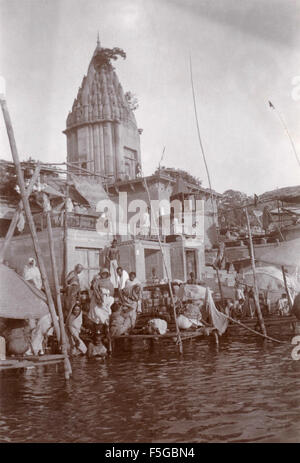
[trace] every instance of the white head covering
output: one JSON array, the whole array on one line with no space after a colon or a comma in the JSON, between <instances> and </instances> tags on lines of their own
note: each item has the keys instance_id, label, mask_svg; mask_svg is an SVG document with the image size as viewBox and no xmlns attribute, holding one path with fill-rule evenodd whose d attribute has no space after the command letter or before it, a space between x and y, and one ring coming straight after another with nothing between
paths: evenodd
<instances>
[{"instance_id":1,"label":"white head covering","mask_svg":"<svg viewBox=\"0 0 300 463\"><path fill-rule=\"evenodd\" d=\"M31 256L28 260L28 264L26 266L25 264L24 272L23 276L26 281L33 281L34 285L40 290L42 287L42 282L41 275L39 269L36 265L36 260L32 257ZM29 265L32 263L33 263L33 265Z\"/></svg>"}]
</instances>

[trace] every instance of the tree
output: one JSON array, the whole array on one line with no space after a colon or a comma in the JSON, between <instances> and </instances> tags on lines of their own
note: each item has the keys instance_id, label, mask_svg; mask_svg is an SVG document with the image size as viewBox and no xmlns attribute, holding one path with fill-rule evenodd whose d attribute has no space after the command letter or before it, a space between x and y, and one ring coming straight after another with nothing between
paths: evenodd
<instances>
[{"instance_id":1,"label":"tree","mask_svg":"<svg viewBox=\"0 0 300 463\"><path fill-rule=\"evenodd\" d=\"M202 183L202 181L198 178L181 169L171 168L163 166L161 166L154 171L154 175L158 175L160 173L164 173L176 179L179 176L188 183L192 184L196 186L201 187Z\"/></svg>"},{"instance_id":2,"label":"tree","mask_svg":"<svg viewBox=\"0 0 300 463\"><path fill-rule=\"evenodd\" d=\"M8 199L17 199L20 197L18 192L16 191L17 179L14 166L9 166L6 162L1 160L0 163L0 195L7 198Z\"/></svg>"},{"instance_id":3,"label":"tree","mask_svg":"<svg viewBox=\"0 0 300 463\"><path fill-rule=\"evenodd\" d=\"M134 111L139 108L138 100L136 96L136 95L129 91L128 90L125 94L125 97L128 103L131 110Z\"/></svg>"},{"instance_id":4,"label":"tree","mask_svg":"<svg viewBox=\"0 0 300 463\"><path fill-rule=\"evenodd\" d=\"M115 47L113 49L105 48L101 48L97 50L93 59L95 70L99 71L102 66L106 66L110 69L114 69L112 65L111 64L111 60L117 60L119 56L123 58L124 59L126 59L126 53L122 49Z\"/></svg>"}]
</instances>

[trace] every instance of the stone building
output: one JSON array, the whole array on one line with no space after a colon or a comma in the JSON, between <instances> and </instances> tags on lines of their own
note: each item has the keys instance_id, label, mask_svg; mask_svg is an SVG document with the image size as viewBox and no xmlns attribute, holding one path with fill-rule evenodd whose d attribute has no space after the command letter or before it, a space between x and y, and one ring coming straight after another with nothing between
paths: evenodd
<instances>
[{"instance_id":1,"label":"stone building","mask_svg":"<svg viewBox=\"0 0 300 463\"><path fill-rule=\"evenodd\" d=\"M130 101L125 95L116 73L108 56L115 51L116 57L119 49L110 50L102 48L98 39L97 45L88 68L87 74L83 79L70 113L67 118L65 133L67 137L67 159L68 163L85 168L97 174L103 175L103 180L113 183L120 180L127 180L135 178L138 168L141 163L140 142L140 135L133 111L130 106Z\"/></svg>"}]
</instances>

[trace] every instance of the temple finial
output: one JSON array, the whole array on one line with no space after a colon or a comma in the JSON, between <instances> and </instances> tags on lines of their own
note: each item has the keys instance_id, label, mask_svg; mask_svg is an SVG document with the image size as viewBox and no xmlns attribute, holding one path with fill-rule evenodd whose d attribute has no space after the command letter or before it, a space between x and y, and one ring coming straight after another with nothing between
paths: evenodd
<instances>
[{"instance_id":1,"label":"temple finial","mask_svg":"<svg viewBox=\"0 0 300 463\"><path fill-rule=\"evenodd\" d=\"M97 48L101 48L100 37L99 36L99 32L98 30L97 39Z\"/></svg>"}]
</instances>

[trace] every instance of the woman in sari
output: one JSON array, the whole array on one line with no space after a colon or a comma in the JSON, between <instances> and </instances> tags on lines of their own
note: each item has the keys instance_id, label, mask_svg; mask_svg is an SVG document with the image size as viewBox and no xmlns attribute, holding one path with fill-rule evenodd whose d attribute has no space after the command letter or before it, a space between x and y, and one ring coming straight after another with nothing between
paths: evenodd
<instances>
[{"instance_id":1,"label":"woman in sari","mask_svg":"<svg viewBox=\"0 0 300 463\"><path fill-rule=\"evenodd\" d=\"M109 329L109 325L111 313L111 307L115 299L110 295L110 290L104 287L100 286L101 279L97 279L93 285L93 293L90 306L90 310L88 316L89 320L92 322L93 326L92 330L96 333L101 333L102 337L102 341L108 351L111 351L111 346Z\"/></svg>"},{"instance_id":2,"label":"woman in sari","mask_svg":"<svg viewBox=\"0 0 300 463\"><path fill-rule=\"evenodd\" d=\"M47 337L53 334L53 325L52 320L50 312L39 319L35 327L31 333L31 341L30 350L27 351L27 354L40 355L44 354L45 348L47 344Z\"/></svg>"},{"instance_id":3,"label":"woman in sari","mask_svg":"<svg viewBox=\"0 0 300 463\"><path fill-rule=\"evenodd\" d=\"M97 325L109 325L109 319L111 312L111 306L114 302L114 298L110 296L110 291L107 289L100 286L97 280L93 287L93 296L90 307L89 315L89 319Z\"/></svg>"},{"instance_id":4,"label":"woman in sari","mask_svg":"<svg viewBox=\"0 0 300 463\"><path fill-rule=\"evenodd\" d=\"M95 275L91 283L91 287L90 287L92 294L92 296L94 292L96 297L97 295L97 291L101 288L105 288L109 290L110 294L110 296L113 296L114 291L114 287L111 281L110 276L109 270L107 268L103 268L99 273L99 274Z\"/></svg>"},{"instance_id":5,"label":"woman in sari","mask_svg":"<svg viewBox=\"0 0 300 463\"><path fill-rule=\"evenodd\" d=\"M66 322L67 330L69 337L71 349L71 353L74 355L81 354L79 353L85 354L87 351L87 347L83 342L80 337L80 332L82 324L82 313L81 308L79 304L75 304L71 313Z\"/></svg>"},{"instance_id":6,"label":"woman in sari","mask_svg":"<svg viewBox=\"0 0 300 463\"><path fill-rule=\"evenodd\" d=\"M136 280L134 272L131 272L131 279L127 280L125 288L121 292L120 302L113 304L112 309L112 314L110 318L110 332L111 336L120 336L129 332L135 327L137 315L138 312L142 310L140 309L141 293L142 289L140 283Z\"/></svg>"},{"instance_id":7,"label":"woman in sari","mask_svg":"<svg viewBox=\"0 0 300 463\"><path fill-rule=\"evenodd\" d=\"M80 281L78 275L82 272L83 268L82 264L77 264L74 269L70 272L68 274L65 281L65 304L66 318L68 319L76 302L80 295Z\"/></svg>"},{"instance_id":8,"label":"woman in sari","mask_svg":"<svg viewBox=\"0 0 300 463\"><path fill-rule=\"evenodd\" d=\"M136 320L136 307L133 305L128 305L130 304L116 302L111 306L112 313L110 318L110 322L109 331L111 336L120 336L129 332L134 328Z\"/></svg>"},{"instance_id":9,"label":"woman in sari","mask_svg":"<svg viewBox=\"0 0 300 463\"><path fill-rule=\"evenodd\" d=\"M142 286L140 282L136 277L136 273L134 272L130 272L129 275L129 279L125 282L125 287L122 292L122 300L128 300L131 305L133 304L136 309L137 313L138 313L142 311L141 307L142 295Z\"/></svg>"},{"instance_id":10,"label":"woman in sari","mask_svg":"<svg viewBox=\"0 0 300 463\"><path fill-rule=\"evenodd\" d=\"M141 311L141 292L142 288L140 282L136 278L135 272L130 272L129 277L125 284L125 288L120 291L120 300L118 303L114 303L111 308L112 312L110 319L110 336L119 336L127 333L135 327L137 312Z\"/></svg>"},{"instance_id":11,"label":"woman in sari","mask_svg":"<svg viewBox=\"0 0 300 463\"><path fill-rule=\"evenodd\" d=\"M32 257L28 259L28 264L24 266L23 278L33 284L40 290L42 289L42 282L41 275L39 269L36 265L36 260Z\"/></svg>"}]
</instances>

